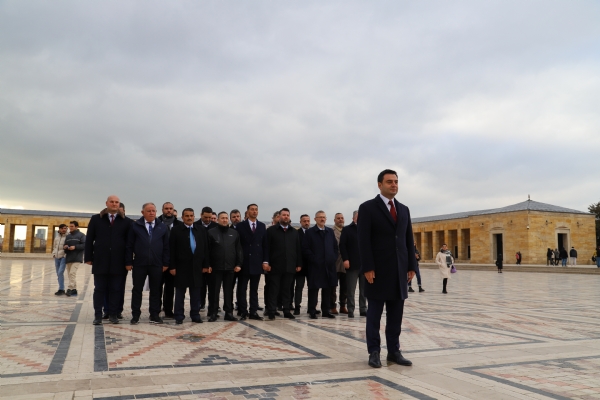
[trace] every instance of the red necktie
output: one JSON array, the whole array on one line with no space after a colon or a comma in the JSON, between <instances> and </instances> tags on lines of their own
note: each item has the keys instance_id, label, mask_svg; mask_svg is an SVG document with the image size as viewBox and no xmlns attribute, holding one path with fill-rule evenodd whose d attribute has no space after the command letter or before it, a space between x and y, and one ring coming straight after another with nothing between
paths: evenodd
<instances>
[{"instance_id":1,"label":"red necktie","mask_svg":"<svg viewBox=\"0 0 600 400\"><path fill-rule=\"evenodd\" d=\"M111 227L114 223L114 215L111 214L110 216L111 218Z\"/></svg>"},{"instance_id":2,"label":"red necktie","mask_svg":"<svg viewBox=\"0 0 600 400\"><path fill-rule=\"evenodd\" d=\"M397 223L397 217L396 210L394 204L392 200L391 199L388 203L390 206L390 212L392 217L395 223L396 221Z\"/></svg>"},{"instance_id":3,"label":"red necktie","mask_svg":"<svg viewBox=\"0 0 600 400\"><path fill-rule=\"evenodd\" d=\"M288 231L287 230L287 228L283 228L284 232Z\"/></svg>"}]
</instances>

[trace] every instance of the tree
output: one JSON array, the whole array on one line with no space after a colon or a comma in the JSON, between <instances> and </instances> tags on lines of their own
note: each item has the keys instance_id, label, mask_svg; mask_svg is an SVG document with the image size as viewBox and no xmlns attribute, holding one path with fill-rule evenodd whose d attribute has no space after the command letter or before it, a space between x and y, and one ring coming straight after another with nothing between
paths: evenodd
<instances>
[{"instance_id":1,"label":"tree","mask_svg":"<svg viewBox=\"0 0 600 400\"><path fill-rule=\"evenodd\" d=\"M593 214L595 214L596 234L596 245L600 247L600 202L592 204L588 207L589 212Z\"/></svg>"}]
</instances>

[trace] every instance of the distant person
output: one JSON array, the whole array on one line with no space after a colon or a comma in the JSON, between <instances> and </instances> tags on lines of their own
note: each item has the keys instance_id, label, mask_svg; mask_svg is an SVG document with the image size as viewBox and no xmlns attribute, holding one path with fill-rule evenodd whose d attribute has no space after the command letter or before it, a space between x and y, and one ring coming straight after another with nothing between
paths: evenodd
<instances>
[{"instance_id":1,"label":"distant person","mask_svg":"<svg viewBox=\"0 0 600 400\"><path fill-rule=\"evenodd\" d=\"M178 217L178 213L176 209L173 209L173 215L175 218L176 220Z\"/></svg>"},{"instance_id":2,"label":"distant person","mask_svg":"<svg viewBox=\"0 0 600 400\"><path fill-rule=\"evenodd\" d=\"M280 216L280 211L275 211L272 217L271 227L272 226L278 225Z\"/></svg>"},{"instance_id":3,"label":"distant person","mask_svg":"<svg viewBox=\"0 0 600 400\"><path fill-rule=\"evenodd\" d=\"M336 269L339 292L339 303L340 309L339 313L343 314L348 314L348 309L346 308L347 294L346 275L346 270L344 267L344 263L340 253L336 262ZM333 231L337 241L339 250L339 244L342 231L344 227L344 217L342 213L336 213L334 217L334 224ZM336 307L336 303L337 291L335 286L331 290L330 302L332 307L330 312L335 315L338 314Z\"/></svg>"},{"instance_id":4,"label":"distant person","mask_svg":"<svg viewBox=\"0 0 600 400\"><path fill-rule=\"evenodd\" d=\"M576 266L577 264L577 252L575 248L573 247L572 247L569 253L569 255L571 259L571 265Z\"/></svg>"},{"instance_id":5,"label":"distant person","mask_svg":"<svg viewBox=\"0 0 600 400\"><path fill-rule=\"evenodd\" d=\"M339 254L337 241L334 233L332 229L325 226L326 220L326 215L324 211L318 211L314 218L316 225L306 231L302 245L303 253L308 263L307 270L308 292L308 310L311 319L316 319L316 308L319 290L321 290L321 309L323 318L336 318L331 312L330 301L332 288L337 285L336 261Z\"/></svg>"},{"instance_id":6,"label":"distant person","mask_svg":"<svg viewBox=\"0 0 600 400\"><path fill-rule=\"evenodd\" d=\"M419 250L417 248L416 242L414 243L415 249L415 253L416 265L415 272L417 280L419 291L419 292L423 292L425 291L422 287L421 274L420 276L419 262L421 258ZM412 280L408 282L408 291L411 292L415 292L412 288L412 284L413 280Z\"/></svg>"},{"instance_id":7,"label":"distant person","mask_svg":"<svg viewBox=\"0 0 600 400\"><path fill-rule=\"evenodd\" d=\"M518 251L515 255L516 261L516 265L521 265L522 255L520 251Z\"/></svg>"},{"instance_id":8,"label":"distant person","mask_svg":"<svg viewBox=\"0 0 600 400\"><path fill-rule=\"evenodd\" d=\"M498 270L498 273L502 273L503 265L503 257L502 253L498 253L496 261L496 265Z\"/></svg>"},{"instance_id":9,"label":"distant person","mask_svg":"<svg viewBox=\"0 0 600 400\"><path fill-rule=\"evenodd\" d=\"M225 314L224 319L228 321L235 321L239 320L233 314L233 287L234 273L240 271L243 260L243 251L237 231L229 226L229 220L227 212L222 211L218 215L218 226L208 231L208 239L210 259L208 272L211 276L210 284L212 289L209 292L212 298L209 302L208 316L209 316L208 322L214 322L218 319L219 297L221 289L223 289L224 307Z\"/></svg>"},{"instance_id":10,"label":"distant person","mask_svg":"<svg viewBox=\"0 0 600 400\"><path fill-rule=\"evenodd\" d=\"M66 266L65 250L64 249L66 239L67 225L65 224L59 224L58 234L54 237L52 256L53 256L58 282L59 288L55 295L59 296L61 295L65 295L64 277L64 273Z\"/></svg>"},{"instance_id":11,"label":"distant person","mask_svg":"<svg viewBox=\"0 0 600 400\"><path fill-rule=\"evenodd\" d=\"M174 277L175 294L174 313L176 324L181 324L185 318L185 307L184 303L186 292L189 291L190 305L190 317L193 323L203 323L200 313L200 296L204 270L208 271L209 263L209 255L207 233L205 229L194 224L194 210L190 208L185 208L182 213L183 223L174 225L169 235L170 255L169 273Z\"/></svg>"},{"instance_id":12,"label":"distant person","mask_svg":"<svg viewBox=\"0 0 600 400\"><path fill-rule=\"evenodd\" d=\"M174 284L175 278L168 270L163 273L162 278L161 291L162 289L162 308L164 312L164 317L170 319L174 319L174 306L175 288ZM170 202L165 202L162 206L162 214L157 219L164 223L170 232L172 228L184 224L176 218L173 204Z\"/></svg>"},{"instance_id":13,"label":"distant person","mask_svg":"<svg viewBox=\"0 0 600 400\"><path fill-rule=\"evenodd\" d=\"M451 267L454 263L454 259L446 244L443 244L440 250L436 256L436 263L438 267L443 280L443 289L442 293L447 294L447 285L448 281L451 277Z\"/></svg>"},{"instance_id":14,"label":"distant person","mask_svg":"<svg viewBox=\"0 0 600 400\"><path fill-rule=\"evenodd\" d=\"M547 259L547 266L553 264L553 252L551 248L547 248L547 255L546 253Z\"/></svg>"},{"instance_id":15,"label":"distant person","mask_svg":"<svg viewBox=\"0 0 600 400\"><path fill-rule=\"evenodd\" d=\"M354 318L354 314L356 306L355 300L357 283L359 288L359 308L360 316L366 316L367 310L365 291L365 279L364 275L360 273L361 266L358 242L358 231L356 222L358 219L358 211L354 211L352 222L343 229L340 237L339 248L343 260L343 264L346 271L345 277L346 279L347 297L348 313L348 318Z\"/></svg>"},{"instance_id":16,"label":"distant person","mask_svg":"<svg viewBox=\"0 0 600 400\"><path fill-rule=\"evenodd\" d=\"M597 247L596 256L596 264L599 269L600 267L600 246Z\"/></svg>"},{"instance_id":17,"label":"distant person","mask_svg":"<svg viewBox=\"0 0 600 400\"><path fill-rule=\"evenodd\" d=\"M301 307L303 292L306 282L307 261L302 253L303 263L303 268L295 273L293 282L292 283L290 291L290 301L294 300L294 315L299 315ZM310 217L306 214L300 215L300 223L301 227L298 229L298 233L301 245L302 245L306 231L306 230L310 228Z\"/></svg>"},{"instance_id":18,"label":"distant person","mask_svg":"<svg viewBox=\"0 0 600 400\"><path fill-rule=\"evenodd\" d=\"M212 221L213 209L207 206L202 208L201 213L200 220L195 222L196 225L201 226L208 231L219 225ZM211 275L207 273L204 273L202 286L201 291L201 300L200 309L204 311L206 304L207 296L208 294L208 302L210 305L211 298L210 294L212 289L210 283Z\"/></svg>"},{"instance_id":19,"label":"distant person","mask_svg":"<svg viewBox=\"0 0 600 400\"><path fill-rule=\"evenodd\" d=\"M214 224L218 224L218 217L216 212L212 212L211 218L211 222L216 223Z\"/></svg>"},{"instance_id":20,"label":"distant person","mask_svg":"<svg viewBox=\"0 0 600 400\"><path fill-rule=\"evenodd\" d=\"M124 278L127 274L125 255L127 238L133 221L127 217L120 209L120 199L116 196L112 195L107 198L106 208L99 213L91 217L88 225L84 259L87 264L92 266L92 273L94 277L94 288L93 301L95 316L93 324L98 325L102 324L102 310L106 293L108 292L108 307L107 312L111 323L118 323L118 314L121 307L121 301L124 290Z\"/></svg>"},{"instance_id":21,"label":"distant person","mask_svg":"<svg viewBox=\"0 0 600 400\"><path fill-rule=\"evenodd\" d=\"M557 266L559 264L560 260L560 252L556 247L553 252L554 260L554 265Z\"/></svg>"},{"instance_id":22,"label":"distant person","mask_svg":"<svg viewBox=\"0 0 600 400\"><path fill-rule=\"evenodd\" d=\"M229 217L230 219L231 227L235 229L236 229L237 223L238 225L241 221L241 214L239 210L237 209L233 209L230 213Z\"/></svg>"},{"instance_id":23,"label":"distant person","mask_svg":"<svg viewBox=\"0 0 600 400\"><path fill-rule=\"evenodd\" d=\"M66 269L69 282L66 294L68 296L77 296L77 283L76 281L77 271L79 267L83 262L83 258L85 247L86 236L78 229L79 227L78 221L71 221L69 225L69 234L66 236L64 249L66 256Z\"/></svg>"},{"instance_id":24,"label":"distant person","mask_svg":"<svg viewBox=\"0 0 600 400\"><path fill-rule=\"evenodd\" d=\"M562 247L561 247L559 251L559 256L561 260L561 265L562 267L566 267L567 266L568 258L568 253L566 249Z\"/></svg>"},{"instance_id":25,"label":"distant person","mask_svg":"<svg viewBox=\"0 0 600 400\"><path fill-rule=\"evenodd\" d=\"M150 290L149 297L150 324L162 324L164 320L160 317L161 305L161 287L163 274L169 267L170 252L168 227L161 220L156 218L156 206L152 203L145 203L142 207L142 217L135 221L132 225L128 235L126 250L126 267L132 274L133 285L131 302L132 318L129 322L133 325L138 324L141 314L142 294L146 279L148 278Z\"/></svg>"}]
</instances>

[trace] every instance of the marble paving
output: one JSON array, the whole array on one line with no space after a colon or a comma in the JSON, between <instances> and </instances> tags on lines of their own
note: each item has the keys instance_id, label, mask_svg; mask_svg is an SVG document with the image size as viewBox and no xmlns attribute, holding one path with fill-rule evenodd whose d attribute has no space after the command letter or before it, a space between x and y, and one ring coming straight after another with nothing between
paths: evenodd
<instances>
[{"instance_id":1,"label":"marble paving","mask_svg":"<svg viewBox=\"0 0 600 400\"><path fill-rule=\"evenodd\" d=\"M405 307L401 339L402 353L415 364L410 368L385 363L385 315L381 323L383 369L368 368L365 340L365 318L340 315L335 319L309 319L306 310L306 290L301 315L295 320L224 322L207 323L195 324L187 318L181 326L168 319L162 326L148 323L146 292L139 326L128 324L131 281L129 277L123 320L118 324L91 325L94 314L92 304L93 280L88 267L82 266L78 272L78 297L54 296L58 286L52 260L21 260L0 259L0 399L127 399L148 398L181 399L580 399L600 399L600 276L527 273L498 273L479 271L459 271L449 283L449 294L441 294L441 279L435 270L422 270L424 293L411 293Z\"/></svg>"}]
</instances>

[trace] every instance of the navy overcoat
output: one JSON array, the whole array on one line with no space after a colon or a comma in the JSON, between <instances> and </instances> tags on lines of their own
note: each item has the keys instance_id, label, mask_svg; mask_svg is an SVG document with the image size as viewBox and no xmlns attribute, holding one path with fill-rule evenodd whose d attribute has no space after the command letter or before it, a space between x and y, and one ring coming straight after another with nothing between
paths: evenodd
<instances>
[{"instance_id":1,"label":"navy overcoat","mask_svg":"<svg viewBox=\"0 0 600 400\"><path fill-rule=\"evenodd\" d=\"M306 230L302 245L303 253L308 264L307 273L308 289L328 288L337 286L337 275L335 263L338 257L338 246L333 229L326 227L321 231L316 225L311 228Z\"/></svg>"},{"instance_id":2,"label":"navy overcoat","mask_svg":"<svg viewBox=\"0 0 600 400\"><path fill-rule=\"evenodd\" d=\"M359 207L358 222L358 240L361 263L361 273L375 271L374 284L365 283L365 295L368 299L381 300L389 300L404 299L408 298L407 272L416 270L415 248L409 209L394 199L394 203L397 211L397 223L392 219L389 209L378 194L374 199L365 202Z\"/></svg>"},{"instance_id":3,"label":"navy overcoat","mask_svg":"<svg viewBox=\"0 0 600 400\"><path fill-rule=\"evenodd\" d=\"M235 229L238 232L243 251L243 263L239 274L248 275L257 275L263 273L262 265L264 261L266 261L264 253L267 251L266 231L267 229L265 224L257 220L255 232L252 232L250 220L246 220L237 224Z\"/></svg>"}]
</instances>

